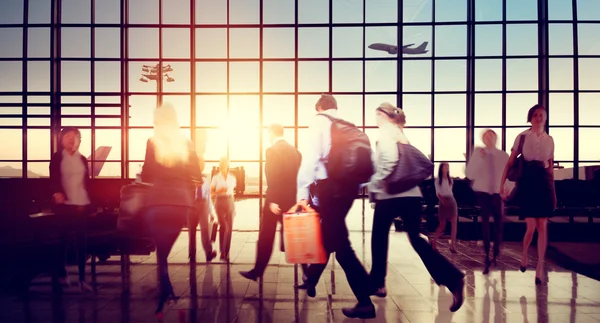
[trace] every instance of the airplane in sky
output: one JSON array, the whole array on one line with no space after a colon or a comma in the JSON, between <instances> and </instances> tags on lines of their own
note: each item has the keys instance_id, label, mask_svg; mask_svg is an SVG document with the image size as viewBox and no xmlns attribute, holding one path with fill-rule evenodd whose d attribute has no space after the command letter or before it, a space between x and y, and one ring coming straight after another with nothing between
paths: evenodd
<instances>
[{"instance_id":1,"label":"airplane in sky","mask_svg":"<svg viewBox=\"0 0 600 323\"><path fill-rule=\"evenodd\" d=\"M92 178L98 177L112 149L112 146L101 146L95 150L95 157ZM18 168L14 168L10 166L0 167L0 178L13 177L22 177L22 169ZM37 178L44 177L32 171L28 170L27 174L27 178ZM90 174L92 174L92 162L88 164ZM88 156L87 159L91 161L91 156Z\"/></svg>"},{"instance_id":2,"label":"airplane in sky","mask_svg":"<svg viewBox=\"0 0 600 323\"><path fill-rule=\"evenodd\" d=\"M428 52L426 48L428 44L425 40L422 44L415 48L409 48L414 45L414 43L402 46L402 53L405 54L415 55L424 54ZM368 48L375 50L385 51L393 55L398 53L398 46L394 45L387 44L381 43L375 43L368 46Z\"/></svg>"}]
</instances>

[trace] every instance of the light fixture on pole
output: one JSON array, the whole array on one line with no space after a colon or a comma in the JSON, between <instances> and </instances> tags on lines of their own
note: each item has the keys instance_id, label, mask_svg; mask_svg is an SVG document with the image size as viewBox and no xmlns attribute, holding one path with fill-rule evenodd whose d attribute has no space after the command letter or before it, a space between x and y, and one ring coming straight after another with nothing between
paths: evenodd
<instances>
[{"instance_id":1,"label":"light fixture on pole","mask_svg":"<svg viewBox=\"0 0 600 323\"><path fill-rule=\"evenodd\" d=\"M161 64L156 64L155 66L145 65L142 66L142 76L139 80L142 82L146 83L150 80L151 81L156 81L157 87L157 107L160 107L162 102L162 87L163 79L169 82L173 82L176 80L166 73L174 71L170 64L165 66L161 66Z\"/></svg>"}]
</instances>

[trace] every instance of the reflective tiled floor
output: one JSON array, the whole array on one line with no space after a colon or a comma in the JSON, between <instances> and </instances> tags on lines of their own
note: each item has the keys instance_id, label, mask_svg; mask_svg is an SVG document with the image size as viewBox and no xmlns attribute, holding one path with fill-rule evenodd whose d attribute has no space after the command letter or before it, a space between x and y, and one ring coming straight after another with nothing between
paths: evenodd
<instances>
[{"instance_id":1,"label":"reflective tiled floor","mask_svg":"<svg viewBox=\"0 0 600 323\"><path fill-rule=\"evenodd\" d=\"M451 295L445 288L438 288L411 247L405 234L392 232L390 239L390 256L387 283L389 297L382 299L373 297L378 316L372 322L600 322L600 282L565 270L552 264L547 264L547 285L539 286L534 285L535 247L530 250L529 269L524 273L519 272L520 244L506 243L497 265L488 275L483 275L483 257L480 245L474 242L459 242L457 255L449 253L445 244L439 249L466 273L466 301L457 313L450 313ZM317 298L307 298L304 291L295 292L294 284L301 275L295 273L294 266L285 263L285 254L275 251L262 283L251 282L241 277L238 272L250 269L254 260L257 236L257 232L234 232L230 266L218 261L210 264L199 263L191 267L188 262L188 236L184 231L172 251L170 273L176 292L184 297L177 303L169 305L165 311L165 322L355 322L342 316L341 307L354 305L355 301L340 265L331 263L317 288ZM155 259L153 255L132 257L131 276L124 281L120 275L119 256L98 265L96 282L97 294L81 294L75 288L68 290L61 296L52 296L48 277L39 277L32 284L28 301L7 296L0 298L0 322L158 322L153 314L156 304L157 288ZM367 268L370 267L370 233L352 232L351 239L356 252ZM203 251L198 251L198 261L204 261ZM75 268L69 269L75 276ZM235 221L244 221L242 216Z\"/></svg>"}]
</instances>

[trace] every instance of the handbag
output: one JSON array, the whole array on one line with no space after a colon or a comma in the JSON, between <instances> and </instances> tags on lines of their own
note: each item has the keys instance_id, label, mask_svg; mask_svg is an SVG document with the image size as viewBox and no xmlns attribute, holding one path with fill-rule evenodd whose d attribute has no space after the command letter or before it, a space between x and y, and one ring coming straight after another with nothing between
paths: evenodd
<instances>
[{"instance_id":1,"label":"handbag","mask_svg":"<svg viewBox=\"0 0 600 323\"><path fill-rule=\"evenodd\" d=\"M409 190L419 185L424 180L431 176L433 172L434 166L430 159L425 156L422 152L415 147L409 144L405 144L398 142L397 145L399 158L397 163L392 172L384 179L386 186L386 190L388 194L398 194Z\"/></svg>"},{"instance_id":2,"label":"handbag","mask_svg":"<svg viewBox=\"0 0 600 323\"><path fill-rule=\"evenodd\" d=\"M523 145L526 137L522 134L520 136L518 150L518 156L513 163L507 170L507 177L506 177L509 181L516 182L521 178L523 170L523 166L525 162L522 152Z\"/></svg>"}]
</instances>

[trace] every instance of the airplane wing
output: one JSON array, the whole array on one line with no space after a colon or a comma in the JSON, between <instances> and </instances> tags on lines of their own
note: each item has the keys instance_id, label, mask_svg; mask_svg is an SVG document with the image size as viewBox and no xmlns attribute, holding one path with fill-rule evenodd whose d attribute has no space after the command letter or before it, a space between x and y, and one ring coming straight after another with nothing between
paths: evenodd
<instances>
[{"instance_id":1,"label":"airplane wing","mask_svg":"<svg viewBox=\"0 0 600 323\"><path fill-rule=\"evenodd\" d=\"M93 178L98 177L104 165L106 160L110 153L112 149L112 147L108 146L101 146L95 150L94 171ZM89 168L90 174L92 169L90 162L90 170ZM87 160L91 160L91 156L89 156Z\"/></svg>"},{"instance_id":2,"label":"airplane wing","mask_svg":"<svg viewBox=\"0 0 600 323\"><path fill-rule=\"evenodd\" d=\"M403 48L407 48L412 46L416 44L412 43L411 44L405 45L403 45Z\"/></svg>"}]
</instances>

